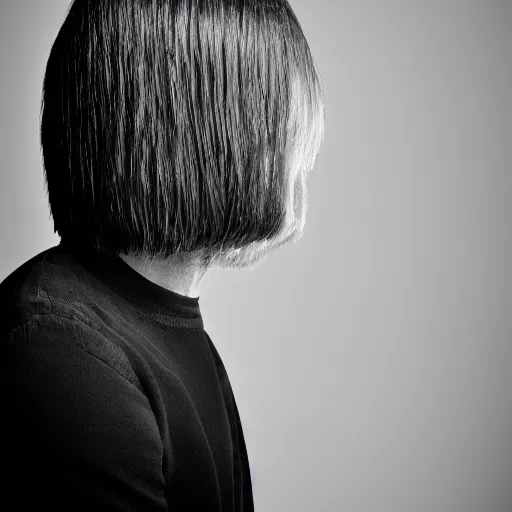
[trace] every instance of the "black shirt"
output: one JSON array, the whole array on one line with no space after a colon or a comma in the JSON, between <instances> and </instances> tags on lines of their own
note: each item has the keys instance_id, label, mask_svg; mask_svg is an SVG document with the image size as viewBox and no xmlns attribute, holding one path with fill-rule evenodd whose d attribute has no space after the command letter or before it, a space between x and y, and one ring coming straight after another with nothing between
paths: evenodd
<instances>
[{"instance_id":1,"label":"black shirt","mask_svg":"<svg viewBox=\"0 0 512 512\"><path fill-rule=\"evenodd\" d=\"M226 370L204 327L197 299L174 293L146 279L118 257L115 261L104 261L62 243L30 259L0 284L0 407L2 412L0 438L0 510L66 510L246 512L254 510L249 464L239 415Z\"/></svg>"}]
</instances>

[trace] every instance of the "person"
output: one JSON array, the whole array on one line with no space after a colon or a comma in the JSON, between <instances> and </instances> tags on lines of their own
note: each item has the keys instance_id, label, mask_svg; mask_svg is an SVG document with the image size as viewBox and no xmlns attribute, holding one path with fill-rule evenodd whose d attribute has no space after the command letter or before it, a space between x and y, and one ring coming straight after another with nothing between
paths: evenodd
<instances>
[{"instance_id":1,"label":"person","mask_svg":"<svg viewBox=\"0 0 512 512\"><path fill-rule=\"evenodd\" d=\"M0 357L1 443L0 509L7 510L212 511L254 511L250 469L240 416L225 367L203 323L199 303L200 284L210 267L249 269L262 262L272 250L302 238L307 208L306 180L316 161L324 131L324 101L320 76L299 23L287 0L74 0L51 49L44 79L40 129L46 185L54 227L61 241L21 265L1 283Z\"/></svg>"}]
</instances>

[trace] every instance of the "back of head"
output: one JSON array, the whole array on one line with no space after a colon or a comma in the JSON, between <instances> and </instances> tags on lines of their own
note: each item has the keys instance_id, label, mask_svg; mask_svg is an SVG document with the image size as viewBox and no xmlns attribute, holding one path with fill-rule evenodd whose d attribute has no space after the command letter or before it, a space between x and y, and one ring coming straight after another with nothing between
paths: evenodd
<instances>
[{"instance_id":1,"label":"back of head","mask_svg":"<svg viewBox=\"0 0 512 512\"><path fill-rule=\"evenodd\" d=\"M64 240L90 247L99 254L109 256L131 252L152 256L199 251L213 258L274 241L295 230L299 221L293 213L293 181L313 168L323 134L324 111L320 79L299 23L286 0L75 0L52 48L44 80L41 126L41 140L48 193L55 230Z\"/></svg>"}]
</instances>

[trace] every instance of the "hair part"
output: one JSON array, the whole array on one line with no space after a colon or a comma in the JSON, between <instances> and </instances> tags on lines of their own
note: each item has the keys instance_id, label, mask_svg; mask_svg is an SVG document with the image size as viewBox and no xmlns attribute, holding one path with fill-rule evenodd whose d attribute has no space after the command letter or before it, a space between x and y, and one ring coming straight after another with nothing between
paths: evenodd
<instances>
[{"instance_id":1,"label":"hair part","mask_svg":"<svg viewBox=\"0 0 512 512\"><path fill-rule=\"evenodd\" d=\"M92 248L97 253L109 257L130 252L152 256L202 252L211 258L267 242L286 230L287 214L292 203L294 177L312 170L323 136L324 113L321 81L300 25L286 0L75 0L53 45L46 68L41 111L41 142L48 194L55 231L66 241Z\"/></svg>"}]
</instances>

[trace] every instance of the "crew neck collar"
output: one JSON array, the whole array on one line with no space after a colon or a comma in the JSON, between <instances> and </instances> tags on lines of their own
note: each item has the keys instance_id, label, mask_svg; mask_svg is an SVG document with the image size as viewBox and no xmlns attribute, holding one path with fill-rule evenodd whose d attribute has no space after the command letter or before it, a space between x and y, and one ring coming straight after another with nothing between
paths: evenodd
<instances>
[{"instance_id":1,"label":"crew neck collar","mask_svg":"<svg viewBox=\"0 0 512 512\"><path fill-rule=\"evenodd\" d=\"M98 278L103 283L110 288L125 301L133 305L141 314L152 317L170 325L178 325L194 327L203 327L199 303L200 297L191 297L183 295L163 287L151 281L134 269L119 256L112 259L98 258L90 248L80 247L61 241L59 247L69 253Z\"/></svg>"}]
</instances>

